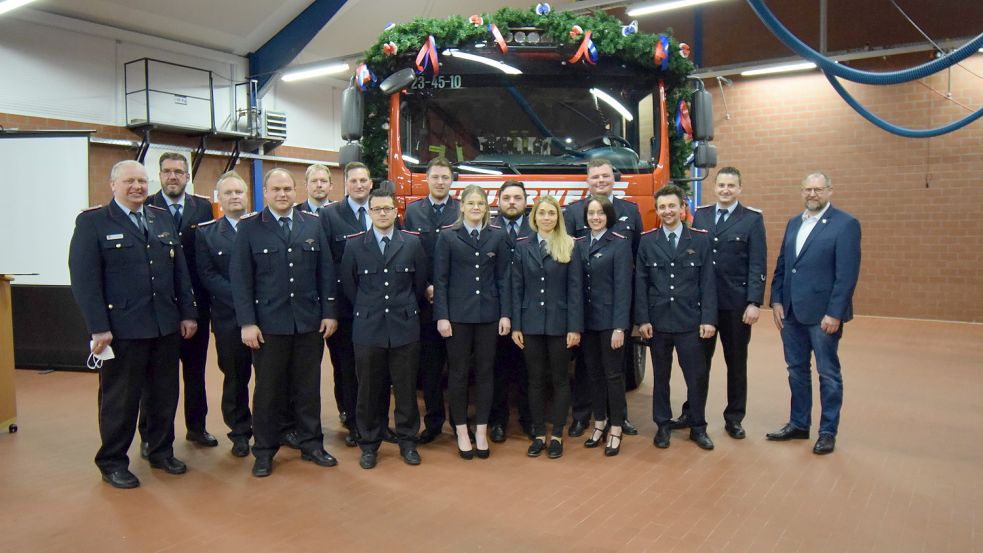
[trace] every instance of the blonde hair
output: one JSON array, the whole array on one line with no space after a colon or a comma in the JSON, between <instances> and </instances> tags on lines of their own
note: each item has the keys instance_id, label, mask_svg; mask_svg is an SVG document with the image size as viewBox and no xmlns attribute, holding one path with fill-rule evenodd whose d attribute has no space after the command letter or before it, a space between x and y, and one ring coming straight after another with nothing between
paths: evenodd
<instances>
[{"instance_id":1,"label":"blonde hair","mask_svg":"<svg viewBox=\"0 0 983 553\"><path fill-rule=\"evenodd\" d=\"M458 218L454 226L458 228L463 225L465 216L464 202L468 196L474 195L478 195L485 201L486 207L481 223L480 228L484 229L487 225L490 218L490 211L488 206L487 193L480 185L472 184L465 187L459 198L461 204Z\"/></svg>"},{"instance_id":2,"label":"blonde hair","mask_svg":"<svg viewBox=\"0 0 983 553\"><path fill-rule=\"evenodd\" d=\"M536 214L541 205L545 203L554 207L557 214L557 223L552 232L546 236L547 250L556 262L561 263L569 263L571 259L574 246L574 241L566 232L564 221L559 203L553 196L545 195L537 198L534 203L530 213L529 222L531 228L538 233L539 229L536 220Z\"/></svg>"}]
</instances>

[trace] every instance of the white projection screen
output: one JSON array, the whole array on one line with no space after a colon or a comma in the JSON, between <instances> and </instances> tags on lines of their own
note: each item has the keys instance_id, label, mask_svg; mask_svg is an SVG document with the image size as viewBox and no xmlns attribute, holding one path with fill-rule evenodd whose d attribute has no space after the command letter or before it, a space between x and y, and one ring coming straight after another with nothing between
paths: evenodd
<instances>
[{"instance_id":1,"label":"white projection screen","mask_svg":"<svg viewBox=\"0 0 983 553\"><path fill-rule=\"evenodd\" d=\"M85 132L39 132L0 132L0 185L5 202L0 219L0 274L38 273L38 276L15 276L15 285L45 285L68 286L70 282L67 259L76 216L88 203L89 134Z\"/></svg>"}]
</instances>

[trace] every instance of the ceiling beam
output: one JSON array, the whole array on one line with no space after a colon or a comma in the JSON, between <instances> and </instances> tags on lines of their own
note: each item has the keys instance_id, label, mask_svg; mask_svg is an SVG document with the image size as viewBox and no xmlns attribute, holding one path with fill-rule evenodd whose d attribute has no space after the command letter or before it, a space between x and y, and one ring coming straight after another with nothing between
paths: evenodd
<instances>
[{"instance_id":1,"label":"ceiling beam","mask_svg":"<svg viewBox=\"0 0 983 553\"><path fill-rule=\"evenodd\" d=\"M264 95L276 74L290 63L337 13L345 4L347 0L314 0L310 5L261 47L247 56L249 64L249 77L257 79L260 98Z\"/></svg>"}]
</instances>

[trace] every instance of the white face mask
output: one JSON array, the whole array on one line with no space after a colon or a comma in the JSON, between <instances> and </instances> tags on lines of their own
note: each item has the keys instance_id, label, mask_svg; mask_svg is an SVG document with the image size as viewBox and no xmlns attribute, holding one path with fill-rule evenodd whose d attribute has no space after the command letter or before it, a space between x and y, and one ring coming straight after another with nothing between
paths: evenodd
<instances>
[{"instance_id":1,"label":"white face mask","mask_svg":"<svg viewBox=\"0 0 983 553\"><path fill-rule=\"evenodd\" d=\"M111 346L107 346L101 353L97 354L91 351L92 347L94 346L94 342L90 340L90 354L87 359L86 366L92 370L98 370L103 366L103 362L106 360L114 359L115 356Z\"/></svg>"}]
</instances>

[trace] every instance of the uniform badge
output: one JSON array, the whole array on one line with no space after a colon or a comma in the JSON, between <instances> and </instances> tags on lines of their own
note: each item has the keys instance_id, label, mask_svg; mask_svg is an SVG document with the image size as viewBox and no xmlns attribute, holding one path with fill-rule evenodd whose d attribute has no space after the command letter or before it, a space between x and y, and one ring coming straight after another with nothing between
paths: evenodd
<instances>
[{"instance_id":1,"label":"uniform badge","mask_svg":"<svg viewBox=\"0 0 983 553\"><path fill-rule=\"evenodd\" d=\"M494 252L488 252L486 255L491 258L495 257L496 255L496 253Z\"/></svg>"},{"instance_id":2,"label":"uniform badge","mask_svg":"<svg viewBox=\"0 0 983 553\"><path fill-rule=\"evenodd\" d=\"M170 237L170 233L165 231L165 232L162 233L158 235L158 238L163 239L168 237L169 235Z\"/></svg>"},{"instance_id":3,"label":"uniform badge","mask_svg":"<svg viewBox=\"0 0 983 553\"><path fill-rule=\"evenodd\" d=\"M626 221L628 218L628 216L626 215L622 216L617 220L622 221Z\"/></svg>"},{"instance_id":4,"label":"uniform badge","mask_svg":"<svg viewBox=\"0 0 983 553\"><path fill-rule=\"evenodd\" d=\"M124 238L124 234L111 234L106 236L106 240L119 240Z\"/></svg>"},{"instance_id":5,"label":"uniform badge","mask_svg":"<svg viewBox=\"0 0 983 553\"><path fill-rule=\"evenodd\" d=\"M313 239L308 239L304 241L309 245L314 245L312 244L316 241Z\"/></svg>"},{"instance_id":6,"label":"uniform badge","mask_svg":"<svg viewBox=\"0 0 983 553\"><path fill-rule=\"evenodd\" d=\"M593 256L595 259L599 258L603 256L603 254L602 252L598 252L593 255Z\"/></svg>"},{"instance_id":7,"label":"uniform badge","mask_svg":"<svg viewBox=\"0 0 983 553\"><path fill-rule=\"evenodd\" d=\"M823 218L825 219L823 219L820 221L824 224L827 224L828 220L828 219Z\"/></svg>"},{"instance_id":8,"label":"uniform badge","mask_svg":"<svg viewBox=\"0 0 983 553\"><path fill-rule=\"evenodd\" d=\"M695 255L695 250L691 249L687 249L686 252L689 255Z\"/></svg>"}]
</instances>

